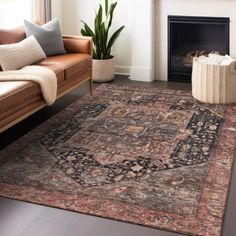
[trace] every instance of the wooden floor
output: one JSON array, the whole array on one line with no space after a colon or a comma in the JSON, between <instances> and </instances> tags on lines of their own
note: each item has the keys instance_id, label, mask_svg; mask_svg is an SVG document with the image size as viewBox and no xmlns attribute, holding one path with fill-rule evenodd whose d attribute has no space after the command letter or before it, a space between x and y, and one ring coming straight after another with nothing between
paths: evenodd
<instances>
[{"instance_id":1,"label":"wooden floor","mask_svg":"<svg viewBox=\"0 0 236 236\"><path fill-rule=\"evenodd\" d=\"M8 199L0 198L0 236L176 236L181 234L173 233L121 222L75 213L63 210L36 205ZM89 92L89 84L85 84L78 89L59 99L53 106L45 108L19 124L0 135L0 149L3 148L31 130L82 96ZM236 216L236 164L235 162L229 195L222 236L236 236L236 226L235 222ZM169 88L185 90L191 90L191 84L158 82L149 83L135 82L129 80L125 77L121 76L117 76L115 80L111 83L131 86L136 85L161 87L162 88ZM95 84L95 87L100 85Z\"/></svg>"}]
</instances>

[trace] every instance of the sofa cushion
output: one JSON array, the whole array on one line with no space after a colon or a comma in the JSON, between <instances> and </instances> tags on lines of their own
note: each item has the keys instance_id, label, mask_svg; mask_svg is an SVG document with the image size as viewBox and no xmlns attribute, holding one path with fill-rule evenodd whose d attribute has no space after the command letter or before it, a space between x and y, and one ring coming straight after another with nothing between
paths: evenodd
<instances>
[{"instance_id":1,"label":"sofa cushion","mask_svg":"<svg viewBox=\"0 0 236 236\"><path fill-rule=\"evenodd\" d=\"M37 65L44 66L48 68L53 70L57 75L58 80L65 79L63 80L67 79L74 74L78 74L78 72L80 76L83 72L83 70L87 70L90 69L92 64L92 57L86 54L75 53L73 54L68 54L53 56L47 58L35 64Z\"/></svg>"},{"instance_id":2,"label":"sofa cushion","mask_svg":"<svg viewBox=\"0 0 236 236\"><path fill-rule=\"evenodd\" d=\"M54 71L57 75L58 81L67 79L63 75L73 75L75 71L82 70L81 65L87 65L84 67L91 68L92 60L90 56L86 54L66 54L57 56L49 57L35 64L37 65L44 66ZM14 100L21 103L21 99L27 99L33 95L33 96L41 93L40 88L38 84L34 82L24 81L14 81L6 82L0 81L0 106L2 109L3 105L1 101L12 96L19 95L19 98L7 99L10 100Z\"/></svg>"},{"instance_id":3,"label":"sofa cushion","mask_svg":"<svg viewBox=\"0 0 236 236\"><path fill-rule=\"evenodd\" d=\"M66 53L64 46L64 45L60 28L59 21L58 19L53 19L53 20L41 26L37 25L25 20L24 23L25 25L25 29L27 37L31 36L32 34L36 38L47 56L57 55Z\"/></svg>"},{"instance_id":4,"label":"sofa cushion","mask_svg":"<svg viewBox=\"0 0 236 236\"><path fill-rule=\"evenodd\" d=\"M21 81L14 81L10 82L0 82L0 102L1 112L6 108L14 106L37 95L41 94L40 88L38 84L34 82L25 81L19 82ZM61 81L67 79L63 76L65 76L67 71L67 74L72 75L74 71L82 70L79 65L85 64L89 67L91 64L91 57L85 54L66 54L64 55L54 56L45 59L37 63L37 65L44 66L52 70L56 73L58 79L58 83Z\"/></svg>"},{"instance_id":5,"label":"sofa cushion","mask_svg":"<svg viewBox=\"0 0 236 236\"><path fill-rule=\"evenodd\" d=\"M12 29L0 29L0 45L4 44L8 44L17 43L21 41L26 38L26 36L25 31L23 26L19 26Z\"/></svg>"}]
</instances>

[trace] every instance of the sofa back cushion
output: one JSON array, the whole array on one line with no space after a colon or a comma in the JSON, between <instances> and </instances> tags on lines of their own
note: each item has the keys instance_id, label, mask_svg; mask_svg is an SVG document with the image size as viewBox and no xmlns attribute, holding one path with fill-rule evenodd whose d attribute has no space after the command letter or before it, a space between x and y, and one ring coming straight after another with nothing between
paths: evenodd
<instances>
[{"instance_id":1,"label":"sofa back cushion","mask_svg":"<svg viewBox=\"0 0 236 236\"><path fill-rule=\"evenodd\" d=\"M24 26L20 26L12 29L0 29L0 45L4 44L8 44L17 43L21 41L26 38L25 29L24 31Z\"/></svg>"}]
</instances>

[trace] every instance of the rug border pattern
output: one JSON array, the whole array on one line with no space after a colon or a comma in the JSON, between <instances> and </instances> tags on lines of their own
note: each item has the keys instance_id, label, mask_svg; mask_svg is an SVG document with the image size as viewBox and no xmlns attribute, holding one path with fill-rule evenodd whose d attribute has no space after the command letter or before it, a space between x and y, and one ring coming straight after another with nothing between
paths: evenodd
<instances>
[{"instance_id":1,"label":"rug border pattern","mask_svg":"<svg viewBox=\"0 0 236 236\"><path fill-rule=\"evenodd\" d=\"M72 211L112 219L146 226L160 229L170 231L193 235L216 236L221 235L222 225L222 220L224 216L226 202L228 193L225 189L229 189L230 180L234 158L235 148L236 132L229 129L235 126L236 120L235 116L236 110L236 104L228 105L226 120L221 130L221 134L218 138L207 178L204 187L198 209L197 220L193 217L183 217L177 214L167 213L163 211L153 211L137 206L131 206L120 203L108 200L100 199L85 195L79 195L66 194L58 192L51 192L30 187L24 187L6 184L0 184L0 196L4 197L28 202ZM45 130L47 122L53 122L57 120L56 117L61 116L66 112L70 112L71 107L75 103L79 106L92 99L89 94L72 103L69 107L52 117L50 121L46 121L35 129L40 129ZM17 141L19 147L24 146L23 141L29 140L29 134L27 134ZM100 94L107 85L102 85L94 91L94 97ZM1 151L0 154L7 157L9 150L10 146ZM121 89L124 88L130 89L130 87L109 85L109 86ZM215 210L215 202L221 205ZM155 92L157 89L160 93L163 89L152 88ZM188 92L183 92L183 94L189 94ZM155 220L158 218L162 220L159 221ZM147 86L147 90L151 90ZM128 214L132 211L132 215ZM37 136L33 138L36 140ZM17 196L14 195L18 192Z\"/></svg>"}]
</instances>

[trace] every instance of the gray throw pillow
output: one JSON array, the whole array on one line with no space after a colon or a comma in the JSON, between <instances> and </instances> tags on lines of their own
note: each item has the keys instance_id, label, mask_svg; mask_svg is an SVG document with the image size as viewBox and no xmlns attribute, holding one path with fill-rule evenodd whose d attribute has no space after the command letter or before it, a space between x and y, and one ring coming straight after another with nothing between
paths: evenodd
<instances>
[{"instance_id":1,"label":"gray throw pillow","mask_svg":"<svg viewBox=\"0 0 236 236\"><path fill-rule=\"evenodd\" d=\"M47 23L42 26L36 25L26 20L24 21L25 29L27 37L31 36L32 35L36 38L43 50L47 56L57 55L66 53L64 46L64 45L60 28L59 21L58 19L53 19L53 20Z\"/></svg>"}]
</instances>

